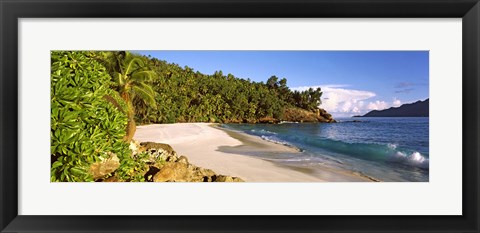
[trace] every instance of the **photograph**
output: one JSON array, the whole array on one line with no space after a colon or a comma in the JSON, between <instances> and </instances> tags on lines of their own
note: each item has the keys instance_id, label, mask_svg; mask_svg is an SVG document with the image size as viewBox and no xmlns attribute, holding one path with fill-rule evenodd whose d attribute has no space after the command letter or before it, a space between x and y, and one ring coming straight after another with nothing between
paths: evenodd
<instances>
[{"instance_id":1,"label":"photograph","mask_svg":"<svg viewBox=\"0 0 480 233\"><path fill-rule=\"evenodd\" d=\"M429 182L429 51L51 51L51 182Z\"/></svg>"},{"instance_id":2,"label":"photograph","mask_svg":"<svg viewBox=\"0 0 480 233\"><path fill-rule=\"evenodd\" d=\"M415 0L409 1L387 0L364 1L336 0L207 1L131 0L111 1L67 0L0 0L0 51L0 109L0 232L272 232L443 232L479 232L479 177L480 23L480 0Z\"/></svg>"}]
</instances>

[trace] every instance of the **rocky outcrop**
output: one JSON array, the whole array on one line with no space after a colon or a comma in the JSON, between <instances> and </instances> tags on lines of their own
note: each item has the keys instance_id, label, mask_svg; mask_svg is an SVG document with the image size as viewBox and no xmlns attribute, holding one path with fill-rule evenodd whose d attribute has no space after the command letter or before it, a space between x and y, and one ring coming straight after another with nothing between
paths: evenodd
<instances>
[{"instance_id":1,"label":"rocky outcrop","mask_svg":"<svg viewBox=\"0 0 480 233\"><path fill-rule=\"evenodd\" d=\"M179 156L170 145L162 143L150 142L145 142L139 143L133 140L130 147L134 155L145 151L149 156L145 162L149 165L149 170L144 174L142 174L147 182L244 182L241 178L222 175L218 174L211 170L199 167L189 163L188 158L184 156ZM107 182L113 182L120 181L113 176L103 181Z\"/></svg>"},{"instance_id":2,"label":"rocky outcrop","mask_svg":"<svg viewBox=\"0 0 480 233\"><path fill-rule=\"evenodd\" d=\"M148 142L143 142L138 144L141 146L138 148L137 153L143 152L147 152L149 156L147 161L149 164L153 164L157 166L162 166L157 163L176 161L177 157L176 153L170 145L162 143ZM136 154L135 150L132 154Z\"/></svg>"},{"instance_id":3,"label":"rocky outcrop","mask_svg":"<svg viewBox=\"0 0 480 233\"><path fill-rule=\"evenodd\" d=\"M167 144L162 143L150 142L143 142L139 144L146 150L154 151L159 150L164 151L169 154L174 154L175 152L171 146Z\"/></svg>"},{"instance_id":4,"label":"rocky outcrop","mask_svg":"<svg viewBox=\"0 0 480 233\"><path fill-rule=\"evenodd\" d=\"M212 179L213 177L213 182L243 182L243 180L237 177L225 176L221 175L219 176L213 176Z\"/></svg>"},{"instance_id":5,"label":"rocky outcrop","mask_svg":"<svg viewBox=\"0 0 480 233\"><path fill-rule=\"evenodd\" d=\"M328 113L325 109L317 109L316 112L317 118L319 122L335 123L337 121L335 120L334 120L332 115Z\"/></svg>"},{"instance_id":6,"label":"rocky outcrop","mask_svg":"<svg viewBox=\"0 0 480 233\"><path fill-rule=\"evenodd\" d=\"M153 177L153 181L156 182L165 182L169 181L169 182L173 181L178 182L186 182L190 181L190 179L191 173L189 172L188 165L184 163L174 162L167 162L169 163L164 164L159 170Z\"/></svg>"},{"instance_id":7,"label":"rocky outcrop","mask_svg":"<svg viewBox=\"0 0 480 233\"><path fill-rule=\"evenodd\" d=\"M238 119L226 121L222 123L249 123L254 124L258 123L265 124L275 124L283 122L281 121L298 122L302 123L305 122L318 122L333 123L337 122L326 110L322 109L317 109L313 111L307 111L307 110L295 107L291 107L289 108L285 108L283 114L282 118L265 117L257 119L250 119L238 120Z\"/></svg>"},{"instance_id":8,"label":"rocky outcrop","mask_svg":"<svg viewBox=\"0 0 480 233\"><path fill-rule=\"evenodd\" d=\"M333 118L331 114L329 114L326 110L322 109L317 109L314 111L308 111L303 109L297 108L286 108L282 120L286 121L297 122L321 122L332 123L336 122Z\"/></svg>"},{"instance_id":9,"label":"rocky outcrop","mask_svg":"<svg viewBox=\"0 0 480 233\"><path fill-rule=\"evenodd\" d=\"M169 162L162 166L158 172L154 175L153 180L155 182L244 182L241 178L222 175L217 175L214 171L195 166L191 164L183 162L186 160L182 160L174 162Z\"/></svg>"},{"instance_id":10,"label":"rocky outcrop","mask_svg":"<svg viewBox=\"0 0 480 233\"><path fill-rule=\"evenodd\" d=\"M99 162L93 163L90 167L89 171L91 175L92 175L94 179L98 179L104 177L109 174L113 172L120 167L120 161L116 154L108 152L108 156L110 157Z\"/></svg>"},{"instance_id":11,"label":"rocky outcrop","mask_svg":"<svg viewBox=\"0 0 480 233\"><path fill-rule=\"evenodd\" d=\"M263 117L265 118L260 118L257 123L264 123L273 124L278 123L281 121L278 119L276 119L272 117Z\"/></svg>"}]
</instances>

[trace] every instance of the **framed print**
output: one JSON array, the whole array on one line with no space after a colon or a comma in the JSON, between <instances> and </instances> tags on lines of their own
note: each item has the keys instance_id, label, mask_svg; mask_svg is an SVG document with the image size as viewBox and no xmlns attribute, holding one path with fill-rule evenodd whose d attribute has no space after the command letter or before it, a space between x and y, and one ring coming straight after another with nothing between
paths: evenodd
<instances>
[{"instance_id":1,"label":"framed print","mask_svg":"<svg viewBox=\"0 0 480 233\"><path fill-rule=\"evenodd\" d=\"M39 1L1 1L1 142L1 209L0 228L2 232L99 232L274 231L316 232L367 231L425 232L478 232L478 178L479 6L476 0L455 1L433 0L397 1L193 1Z\"/></svg>"}]
</instances>

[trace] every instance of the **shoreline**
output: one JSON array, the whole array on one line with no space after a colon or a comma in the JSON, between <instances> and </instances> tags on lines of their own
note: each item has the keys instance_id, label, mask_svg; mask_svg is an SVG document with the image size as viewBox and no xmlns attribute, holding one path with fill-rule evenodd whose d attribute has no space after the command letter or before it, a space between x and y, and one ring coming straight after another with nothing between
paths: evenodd
<instances>
[{"instance_id":1,"label":"shoreline","mask_svg":"<svg viewBox=\"0 0 480 233\"><path fill-rule=\"evenodd\" d=\"M353 174L349 174L348 171L337 171L329 168L319 169L291 166L248 155L248 153L270 153L273 155L277 153L300 153L297 149L292 147L267 141L257 137L240 132L224 129L212 123L176 123L174 124L155 124L138 126L135 134L134 139L143 142L151 141L169 144L179 155L183 155L187 157L191 163L197 166L209 169L224 175L240 177L247 182L313 182L344 181L349 182L364 181L373 181L364 177Z\"/></svg>"},{"instance_id":2,"label":"shoreline","mask_svg":"<svg viewBox=\"0 0 480 233\"><path fill-rule=\"evenodd\" d=\"M211 127L225 131L230 136L242 142L243 144L239 146L227 148L228 147L220 147L219 150L228 153L240 154L242 155L256 158L271 162L276 166L297 171L314 176L326 182L377 182L381 180L359 173L348 170L344 170L320 165L316 165L312 167L301 166L274 161L279 159L273 158L271 160L259 157L250 154L269 153L288 153L293 155L302 153L300 149L290 145L286 145L265 140L259 137L247 134L246 133L230 129L220 127L217 125L212 125ZM274 151L273 148L283 148L283 150ZM260 146L267 147L263 150L259 149Z\"/></svg>"}]
</instances>

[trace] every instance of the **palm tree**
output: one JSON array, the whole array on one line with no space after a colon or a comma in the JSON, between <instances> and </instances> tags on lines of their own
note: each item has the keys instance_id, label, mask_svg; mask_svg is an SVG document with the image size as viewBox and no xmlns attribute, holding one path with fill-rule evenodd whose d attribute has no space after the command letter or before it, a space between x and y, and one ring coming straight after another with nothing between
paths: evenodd
<instances>
[{"instance_id":1,"label":"palm tree","mask_svg":"<svg viewBox=\"0 0 480 233\"><path fill-rule=\"evenodd\" d=\"M100 54L102 60L104 65L110 73L113 79L118 92L127 105L127 112L128 122L126 130L126 135L124 140L129 143L132 139L136 130L136 126L134 118L135 116L135 109L133 103L134 98L138 97L153 108L156 109L155 93L151 87L146 82L150 80L157 74L149 68L140 58L133 55L128 52L121 51L119 52L105 52Z\"/></svg>"}]
</instances>

